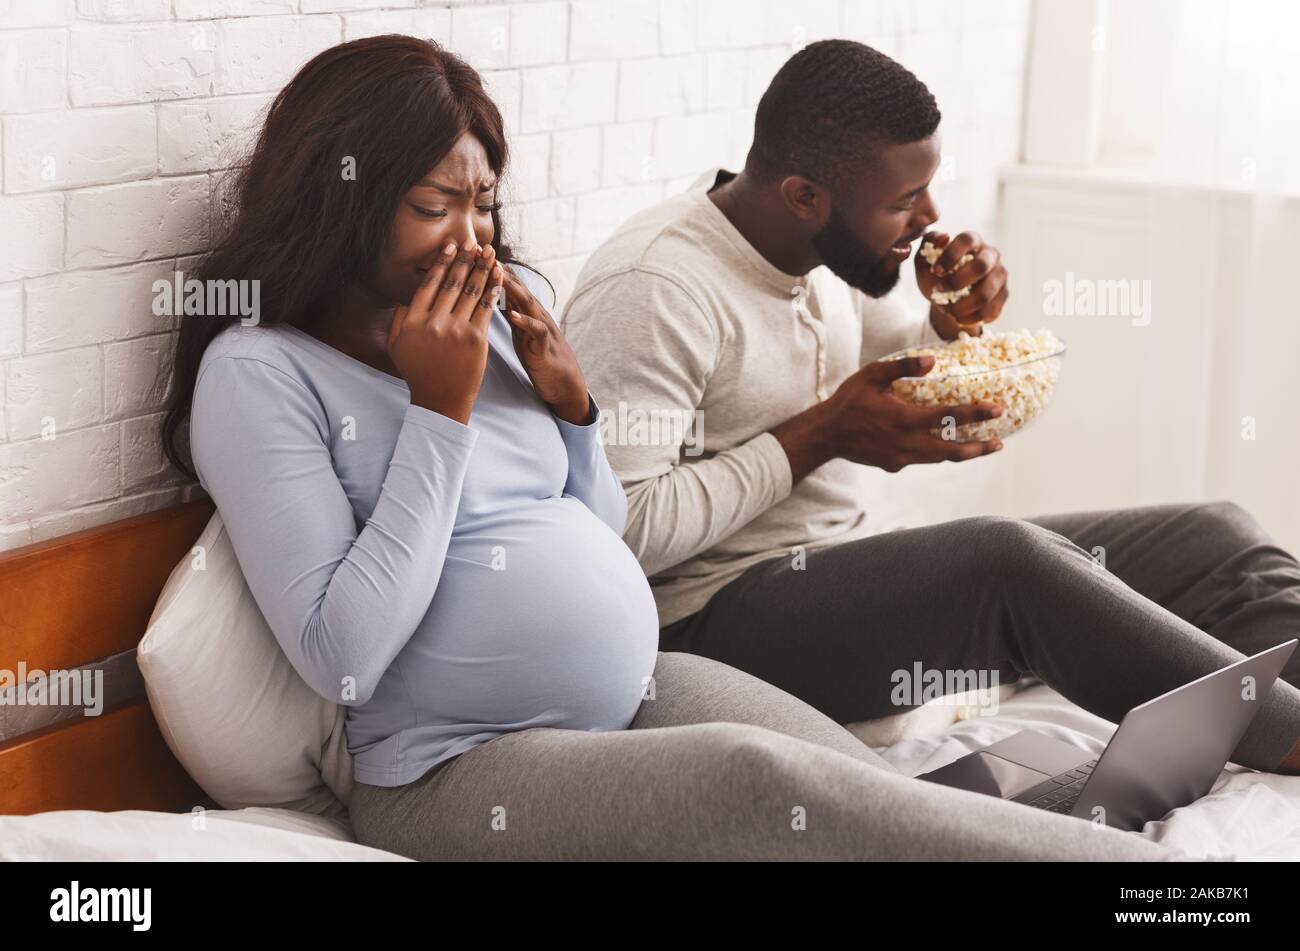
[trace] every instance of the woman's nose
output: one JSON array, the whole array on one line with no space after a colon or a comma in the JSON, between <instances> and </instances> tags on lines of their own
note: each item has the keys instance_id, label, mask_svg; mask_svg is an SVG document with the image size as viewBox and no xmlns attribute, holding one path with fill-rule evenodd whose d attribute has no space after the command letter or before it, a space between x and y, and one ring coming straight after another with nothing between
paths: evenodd
<instances>
[{"instance_id":1,"label":"woman's nose","mask_svg":"<svg viewBox=\"0 0 1300 951\"><path fill-rule=\"evenodd\" d=\"M460 217L451 224L447 237L456 242L458 246L475 245L479 243L476 239L475 229L471 220L467 217Z\"/></svg>"}]
</instances>

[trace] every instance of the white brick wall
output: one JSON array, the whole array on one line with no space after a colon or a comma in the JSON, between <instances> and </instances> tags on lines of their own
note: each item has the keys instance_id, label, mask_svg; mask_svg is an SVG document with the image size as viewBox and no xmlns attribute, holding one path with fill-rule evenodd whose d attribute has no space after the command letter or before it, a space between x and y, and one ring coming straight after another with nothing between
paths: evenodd
<instances>
[{"instance_id":1,"label":"white brick wall","mask_svg":"<svg viewBox=\"0 0 1300 951\"><path fill-rule=\"evenodd\" d=\"M946 223L995 232L996 168L1017 159L1030 0L941 0L922 6L906 0L69 0L0 0L0 551L174 503L193 493L162 461L157 436L165 362L176 322L150 313L151 282L191 263L209 240L220 172L234 162L268 100L306 59L339 41L385 32L413 33L448 44L480 69L503 112L515 148L505 218L516 245L554 280L562 302L588 253L625 217L679 189L711 163L739 167L750 140L753 108L772 74L796 46L830 35L861 39L902 60L932 86L944 110L944 164L937 189Z\"/></svg>"}]
</instances>

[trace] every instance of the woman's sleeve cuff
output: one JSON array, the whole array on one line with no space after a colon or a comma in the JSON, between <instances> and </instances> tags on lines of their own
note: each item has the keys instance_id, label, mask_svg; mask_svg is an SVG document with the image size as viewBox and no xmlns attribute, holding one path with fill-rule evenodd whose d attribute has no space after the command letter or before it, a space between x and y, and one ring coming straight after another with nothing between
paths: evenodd
<instances>
[{"instance_id":1,"label":"woman's sleeve cuff","mask_svg":"<svg viewBox=\"0 0 1300 951\"><path fill-rule=\"evenodd\" d=\"M597 424L600 416L600 408L589 392L588 415L587 422L580 424L571 423L556 416L556 422L561 428L562 433L571 430L581 432L598 430Z\"/></svg>"},{"instance_id":2,"label":"woman's sleeve cuff","mask_svg":"<svg viewBox=\"0 0 1300 951\"><path fill-rule=\"evenodd\" d=\"M466 447L473 447L477 438L477 431L465 424L432 410L412 403L406 409L405 420Z\"/></svg>"}]
</instances>

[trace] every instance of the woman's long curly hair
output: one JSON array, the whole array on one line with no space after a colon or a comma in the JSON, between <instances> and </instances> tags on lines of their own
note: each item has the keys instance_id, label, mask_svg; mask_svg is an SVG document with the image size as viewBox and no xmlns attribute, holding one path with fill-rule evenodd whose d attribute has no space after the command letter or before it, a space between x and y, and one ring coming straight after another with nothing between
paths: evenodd
<instances>
[{"instance_id":1,"label":"woman's long curly hair","mask_svg":"<svg viewBox=\"0 0 1300 951\"><path fill-rule=\"evenodd\" d=\"M229 212L219 218L220 234L189 277L203 281L260 280L260 323L304 324L318 304L376 273L401 197L450 152L463 133L471 133L481 142L494 173L502 176L509 158L502 118L473 67L433 42L403 35L384 35L350 41L325 50L306 63L273 100L250 153L227 177ZM240 316L182 316L161 435L165 457L182 472L197 477L179 431L190 413L200 362L209 343ZM515 260L503 238L499 212L493 211L493 246L500 262Z\"/></svg>"}]
</instances>

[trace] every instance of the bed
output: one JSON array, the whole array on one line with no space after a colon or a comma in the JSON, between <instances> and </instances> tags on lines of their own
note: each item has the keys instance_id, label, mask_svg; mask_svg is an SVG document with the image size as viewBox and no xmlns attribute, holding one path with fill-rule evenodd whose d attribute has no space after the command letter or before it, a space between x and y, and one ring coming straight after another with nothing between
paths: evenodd
<instances>
[{"instance_id":1,"label":"bed","mask_svg":"<svg viewBox=\"0 0 1300 951\"><path fill-rule=\"evenodd\" d=\"M95 717L39 712L52 720L31 730L31 710L0 706L0 860L231 860L406 861L404 857L357 844L346 819L271 808L220 809L197 785L168 749L128 663L168 574L198 536L212 513L211 502L200 500L0 554L0 670L68 669L115 660L124 671L102 715ZM1144 836L1194 855L1256 860L1300 859L1300 778L1260 774L1230 763L1209 796L1145 827ZM976 708L934 704L899 721L887 744L872 747L908 776L934 769L1019 729L1032 728L1098 753L1115 726L1082 710L1031 677L999 703L996 715L975 715ZM854 728L871 743L872 730Z\"/></svg>"},{"instance_id":2,"label":"bed","mask_svg":"<svg viewBox=\"0 0 1300 951\"><path fill-rule=\"evenodd\" d=\"M153 716L132 657L166 578L200 533L214 510L209 500L199 500L0 554L0 671L69 670L88 665L105 671L105 705L99 716L85 716L50 707L0 704L0 860L204 860L408 861L404 857L356 844L346 820L273 808L220 809L191 778L167 746Z\"/></svg>"}]
</instances>

